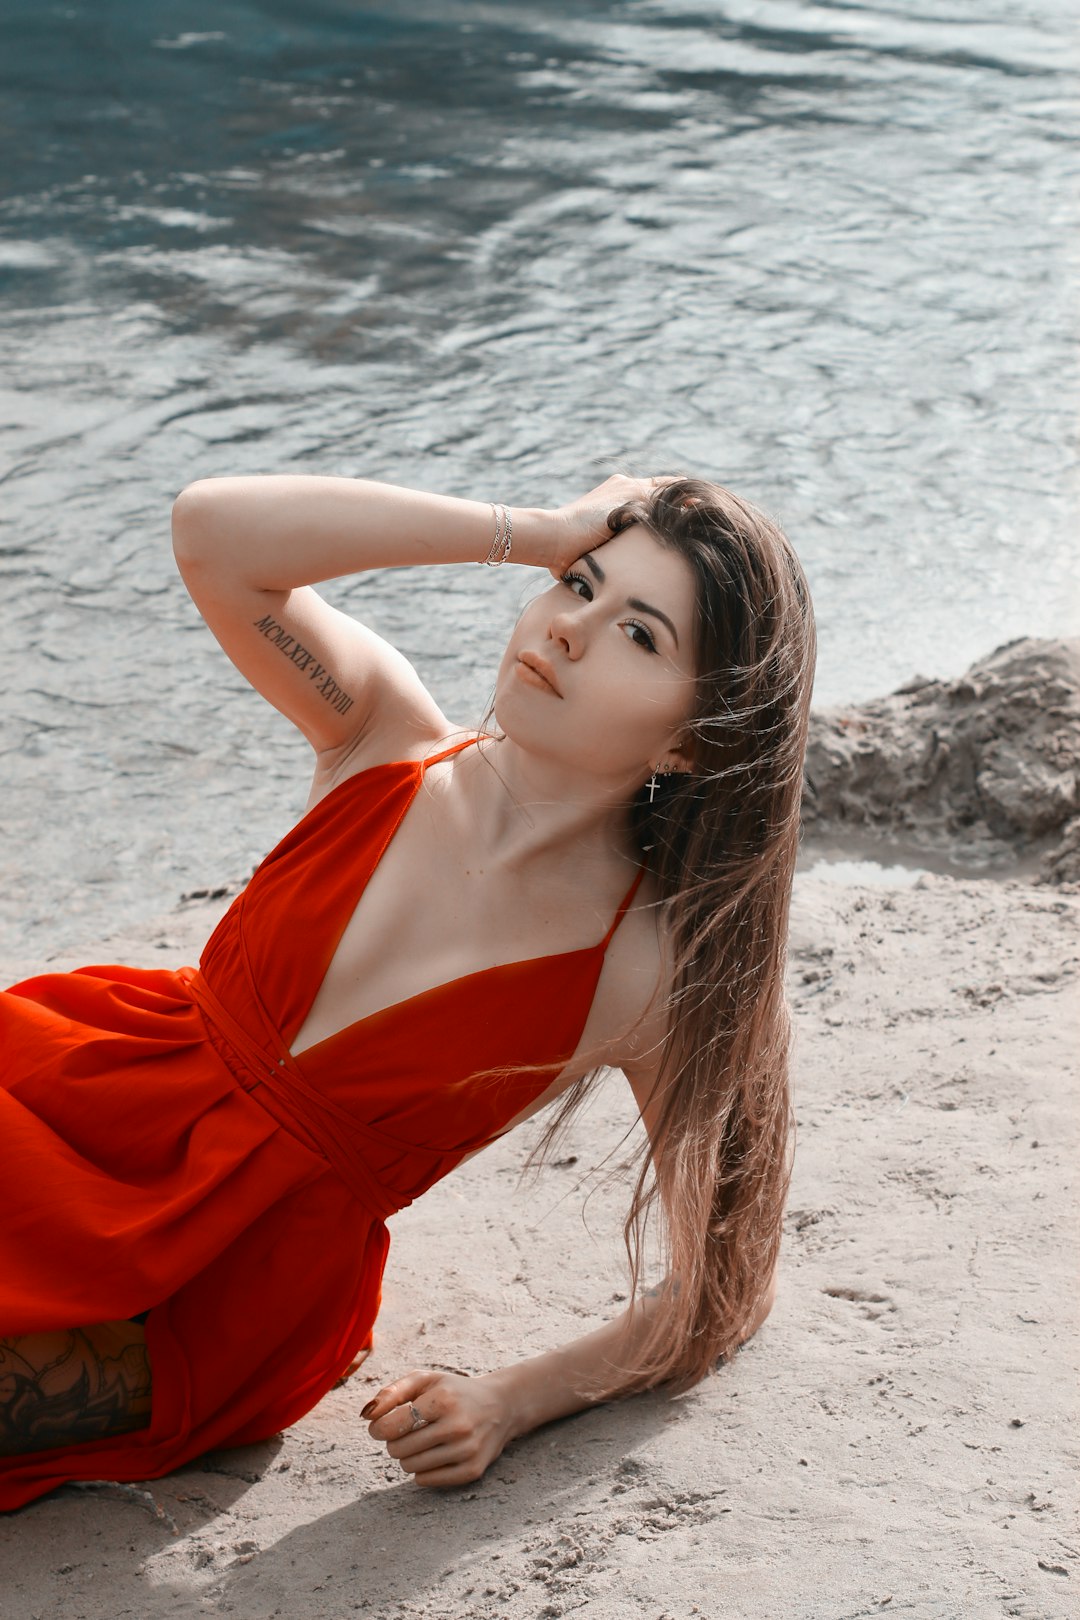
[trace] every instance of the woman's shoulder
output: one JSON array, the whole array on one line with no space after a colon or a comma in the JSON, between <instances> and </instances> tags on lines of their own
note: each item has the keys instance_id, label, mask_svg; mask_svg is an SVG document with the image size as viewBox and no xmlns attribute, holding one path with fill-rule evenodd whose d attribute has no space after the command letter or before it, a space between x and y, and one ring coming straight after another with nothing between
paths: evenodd
<instances>
[{"instance_id":1,"label":"woman's shoulder","mask_svg":"<svg viewBox=\"0 0 1080 1620\"><path fill-rule=\"evenodd\" d=\"M643 1055L662 1042L666 1033L666 1010L673 972L673 953L658 885L653 874L645 870L631 905L610 940L590 1019L596 1037L605 1046L611 1066L624 1068L642 1061Z\"/></svg>"}]
</instances>

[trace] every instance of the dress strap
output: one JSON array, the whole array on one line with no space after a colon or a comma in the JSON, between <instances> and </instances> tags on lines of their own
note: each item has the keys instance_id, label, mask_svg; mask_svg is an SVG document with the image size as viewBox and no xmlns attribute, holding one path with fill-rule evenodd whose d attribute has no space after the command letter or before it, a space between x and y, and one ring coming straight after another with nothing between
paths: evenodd
<instances>
[{"instance_id":1,"label":"dress strap","mask_svg":"<svg viewBox=\"0 0 1080 1620\"><path fill-rule=\"evenodd\" d=\"M466 748L479 741L479 734L462 742L456 743L434 755L427 757L420 762L421 770L425 770L430 766L454 755L462 751Z\"/></svg>"},{"instance_id":2,"label":"dress strap","mask_svg":"<svg viewBox=\"0 0 1080 1620\"><path fill-rule=\"evenodd\" d=\"M619 907L612 923L599 948L605 950L632 902L635 896L646 871L646 866L642 865L637 872L631 885Z\"/></svg>"}]
</instances>

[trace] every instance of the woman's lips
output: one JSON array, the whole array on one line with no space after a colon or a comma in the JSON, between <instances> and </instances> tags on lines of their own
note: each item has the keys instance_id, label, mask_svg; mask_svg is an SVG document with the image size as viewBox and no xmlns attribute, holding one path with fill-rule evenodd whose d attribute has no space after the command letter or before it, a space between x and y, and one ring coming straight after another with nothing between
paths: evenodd
<instances>
[{"instance_id":1,"label":"woman's lips","mask_svg":"<svg viewBox=\"0 0 1080 1620\"><path fill-rule=\"evenodd\" d=\"M517 668L520 675L526 682L561 697L551 665L539 655L528 653L518 655Z\"/></svg>"}]
</instances>

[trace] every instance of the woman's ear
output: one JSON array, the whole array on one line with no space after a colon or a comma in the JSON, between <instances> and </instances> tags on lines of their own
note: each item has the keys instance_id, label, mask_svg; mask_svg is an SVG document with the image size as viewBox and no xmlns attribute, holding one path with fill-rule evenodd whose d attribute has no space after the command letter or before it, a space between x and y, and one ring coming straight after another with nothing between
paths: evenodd
<instances>
[{"instance_id":1,"label":"woman's ear","mask_svg":"<svg viewBox=\"0 0 1080 1620\"><path fill-rule=\"evenodd\" d=\"M663 773L693 774L695 770L693 755L693 738L683 737L663 755L657 764L657 769Z\"/></svg>"}]
</instances>

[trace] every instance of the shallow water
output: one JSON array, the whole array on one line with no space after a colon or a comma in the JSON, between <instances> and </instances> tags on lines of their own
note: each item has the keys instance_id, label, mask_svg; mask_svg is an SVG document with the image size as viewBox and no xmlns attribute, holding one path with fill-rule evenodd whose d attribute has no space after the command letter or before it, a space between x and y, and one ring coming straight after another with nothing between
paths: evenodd
<instances>
[{"instance_id":1,"label":"shallow water","mask_svg":"<svg viewBox=\"0 0 1080 1620\"><path fill-rule=\"evenodd\" d=\"M522 504L556 503L622 466L714 474L780 516L807 561L821 635L819 702L884 692L916 672L946 676L1011 636L1077 629L1072 436L1078 389L1072 300L1077 216L1077 43L1068 0L808 5L794 0L496 5L420 3L362 9L344 0L233 0L213 7L111 0L53 5L7 0L0 25L0 350L3 840L0 856L0 950L31 958L171 904L183 890L242 875L292 822L306 797L307 747L236 675L188 603L167 547L170 500L199 475L290 470L360 475ZM329 591L404 647L455 719L481 715L498 653L529 575L469 570L386 572Z\"/></svg>"}]
</instances>

